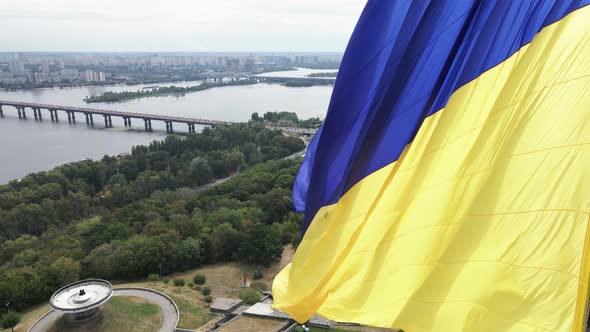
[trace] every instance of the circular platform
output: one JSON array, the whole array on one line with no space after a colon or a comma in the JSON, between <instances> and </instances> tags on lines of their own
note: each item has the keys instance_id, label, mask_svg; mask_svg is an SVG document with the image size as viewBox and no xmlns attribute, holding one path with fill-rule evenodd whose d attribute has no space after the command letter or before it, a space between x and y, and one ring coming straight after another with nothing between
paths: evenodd
<instances>
[{"instance_id":1,"label":"circular platform","mask_svg":"<svg viewBox=\"0 0 590 332\"><path fill-rule=\"evenodd\" d=\"M111 296L138 297L147 300L156 304L159 306L163 314L163 321L161 326L159 332L167 332L174 331L178 325L180 313L176 304L172 299L163 293L151 289L132 287L125 288L114 289ZM60 318L64 315L64 311L52 309L39 316L31 325L26 332L45 332Z\"/></svg>"},{"instance_id":2,"label":"circular platform","mask_svg":"<svg viewBox=\"0 0 590 332\"><path fill-rule=\"evenodd\" d=\"M109 281L98 279L88 279L75 282L65 286L56 291L52 296L50 300L50 305L56 310L70 315L73 320L85 320L90 318L100 312L100 306L110 299L112 295L112 286Z\"/></svg>"}]
</instances>

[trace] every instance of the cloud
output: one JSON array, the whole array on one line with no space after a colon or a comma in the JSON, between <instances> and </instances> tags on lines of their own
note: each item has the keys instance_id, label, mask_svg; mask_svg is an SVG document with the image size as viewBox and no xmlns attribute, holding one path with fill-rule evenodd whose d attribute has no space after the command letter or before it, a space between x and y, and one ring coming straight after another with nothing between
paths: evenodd
<instances>
[{"instance_id":1,"label":"cloud","mask_svg":"<svg viewBox=\"0 0 590 332\"><path fill-rule=\"evenodd\" d=\"M241 51L273 50L280 51L342 51L364 5L365 0L169 0L165 1L117 0L85 1L75 0L4 0L3 9L0 13L0 30L16 32L0 35L0 48L5 51L58 50L127 51L198 51L202 50Z\"/></svg>"}]
</instances>

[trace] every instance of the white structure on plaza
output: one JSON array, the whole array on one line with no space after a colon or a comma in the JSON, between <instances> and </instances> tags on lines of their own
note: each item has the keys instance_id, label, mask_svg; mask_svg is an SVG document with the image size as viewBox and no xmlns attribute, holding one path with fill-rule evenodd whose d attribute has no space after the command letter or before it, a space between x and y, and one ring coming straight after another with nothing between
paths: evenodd
<instances>
[{"instance_id":1,"label":"white structure on plaza","mask_svg":"<svg viewBox=\"0 0 590 332\"><path fill-rule=\"evenodd\" d=\"M56 291L52 296L50 300L51 306L56 310L64 313L69 320L76 321L84 321L91 318L100 313L102 305L110 299L113 293L112 287L111 283L105 280L97 279L88 279L75 282L65 286Z\"/></svg>"}]
</instances>

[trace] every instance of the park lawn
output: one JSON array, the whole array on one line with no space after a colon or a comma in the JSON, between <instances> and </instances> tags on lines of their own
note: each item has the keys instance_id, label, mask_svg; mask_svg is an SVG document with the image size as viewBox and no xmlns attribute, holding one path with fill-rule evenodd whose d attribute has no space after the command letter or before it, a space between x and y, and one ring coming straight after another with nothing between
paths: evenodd
<instances>
[{"instance_id":1,"label":"park lawn","mask_svg":"<svg viewBox=\"0 0 590 332\"><path fill-rule=\"evenodd\" d=\"M221 332L233 332L256 331L275 331L286 324L286 322L282 320L277 320L244 316L243 315L221 327L218 331Z\"/></svg>"},{"instance_id":2,"label":"park lawn","mask_svg":"<svg viewBox=\"0 0 590 332\"><path fill-rule=\"evenodd\" d=\"M180 316L178 327L188 329L198 329L216 316L209 312L209 303L204 302L204 297L196 288L192 289L186 286L179 291L173 284L173 278L183 278L186 283L191 282L196 274L206 275L206 285L211 288L211 294L212 298L221 297L238 298L243 289L241 285L241 277L245 272L251 277L257 266L255 266L233 262L208 265L195 269L165 276L170 279L168 286L159 281L155 283L145 280L137 282L113 285L116 287L126 286L150 288L164 293L172 298L179 308ZM270 289L274 278L278 272L291 261L295 250L289 244L283 251L282 258L263 271L264 277L258 281L251 280L251 285L264 291Z\"/></svg>"},{"instance_id":3,"label":"park lawn","mask_svg":"<svg viewBox=\"0 0 590 332\"><path fill-rule=\"evenodd\" d=\"M235 262L208 265L195 269L167 276L170 280L169 284L165 285L160 281L155 283L145 280L129 283L113 283L115 288L128 286L150 288L164 293L169 296L176 302L180 312L180 319L178 327L189 329L197 329L215 317L209 310L209 304L203 300L204 296L197 290L184 286L180 292L172 284L172 278L183 278L188 284L196 274L202 274L206 276L207 280L206 284L211 288L213 297L223 297L238 298L243 289L241 285L241 277L245 272L251 277L257 266L242 264ZM284 250L281 259L263 270L263 278L255 281L251 279L251 285L261 290L270 290L274 278L291 260L295 251L289 244ZM50 309L49 303L33 307L25 311L21 323L16 327L15 332L25 332L33 321ZM9 330L0 330L2 332L9 332Z\"/></svg>"},{"instance_id":4,"label":"park lawn","mask_svg":"<svg viewBox=\"0 0 590 332\"><path fill-rule=\"evenodd\" d=\"M259 280L252 280L251 277L256 269L255 265L242 264L237 262L221 263L204 266L196 269L170 275L170 281L174 278L182 278L188 283L197 274L205 275L207 279L206 284L211 288L213 297L223 297L238 298L243 288L241 288L241 277L245 272L249 277L249 281L254 286L259 286L256 288L266 288L259 290L263 291L271 289L273 278L292 260L295 250L290 244L284 248L281 259L275 262L269 267L263 269L263 278Z\"/></svg>"},{"instance_id":5,"label":"park lawn","mask_svg":"<svg viewBox=\"0 0 590 332\"><path fill-rule=\"evenodd\" d=\"M326 329L313 327L309 327L310 331L311 332L353 332L356 330L345 330L334 328L330 329ZM296 332L301 332L304 330L300 328L302 327L298 327L293 331Z\"/></svg>"},{"instance_id":6,"label":"park lawn","mask_svg":"<svg viewBox=\"0 0 590 332\"><path fill-rule=\"evenodd\" d=\"M167 294L174 300L178 307L180 312L180 318L178 327L190 329L195 329L202 326L212 319L215 315L211 314L209 310L209 305L198 299L203 296L196 291L186 288L182 293L172 294ZM197 299L191 299L195 296Z\"/></svg>"},{"instance_id":7,"label":"park lawn","mask_svg":"<svg viewBox=\"0 0 590 332\"><path fill-rule=\"evenodd\" d=\"M142 332L159 331L163 320L163 315L160 309L157 305L140 298L115 296L110 299L103 307L102 312L102 316L83 323L70 323L61 317L47 332Z\"/></svg>"},{"instance_id":8,"label":"park lawn","mask_svg":"<svg viewBox=\"0 0 590 332\"><path fill-rule=\"evenodd\" d=\"M121 287L139 287L152 289L163 293L171 297L176 304L179 310L180 316L178 327L189 329L195 329L203 325L213 318L215 316L209 312L209 304L204 301L201 293L186 286L180 290L172 285L172 281L167 286L161 282L151 282L146 280L138 282L121 284L117 284L113 286L114 288Z\"/></svg>"}]
</instances>

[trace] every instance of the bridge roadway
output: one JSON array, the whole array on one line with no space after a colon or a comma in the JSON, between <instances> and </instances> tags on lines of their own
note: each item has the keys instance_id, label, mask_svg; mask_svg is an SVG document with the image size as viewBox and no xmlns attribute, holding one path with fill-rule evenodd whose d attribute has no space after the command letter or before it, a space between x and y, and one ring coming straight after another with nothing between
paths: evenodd
<instances>
[{"instance_id":1,"label":"bridge roadway","mask_svg":"<svg viewBox=\"0 0 590 332\"><path fill-rule=\"evenodd\" d=\"M212 126L236 124L236 122L214 120L172 116L152 114L119 111L77 107L10 101L0 100L0 117L4 117L4 111L3 106L13 106L17 111L20 119L27 119L26 108L29 108L33 110L35 120L42 120L41 110L45 109L49 111L52 122L59 121L58 111L66 113L68 118L68 122L72 123L76 122L75 114L80 113L84 114L87 125L94 127L94 120L93 115L103 115L106 129L112 127L112 116L124 118L125 127L131 127L131 119L140 119L144 121L144 126L146 131L152 131L152 120L165 122L167 133L173 133L173 123L183 123L188 125L188 132L195 132L195 124ZM314 134L316 130L293 127L287 127L267 125L267 128L280 130L290 133L297 133L306 135L310 135Z\"/></svg>"}]
</instances>

